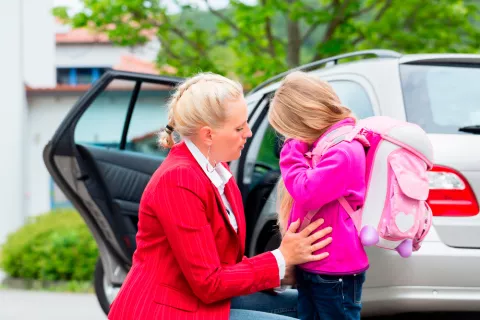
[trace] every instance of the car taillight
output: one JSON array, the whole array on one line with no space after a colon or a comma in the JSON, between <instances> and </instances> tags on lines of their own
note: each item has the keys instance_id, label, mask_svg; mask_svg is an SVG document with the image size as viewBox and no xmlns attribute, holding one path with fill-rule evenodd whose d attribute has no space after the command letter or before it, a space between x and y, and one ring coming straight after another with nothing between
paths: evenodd
<instances>
[{"instance_id":1,"label":"car taillight","mask_svg":"<svg viewBox=\"0 0 480 320\"><path fill-rule=\"evenodd\" d=\"M434 216L460 216L464 217L469 216L476 216L479 212L479 208L477 200L471 187L463 175L454 169L442 166L435 166L428 173L430 191L429 196L427 201L431 208Z\"/></svg>"}]
</instances>

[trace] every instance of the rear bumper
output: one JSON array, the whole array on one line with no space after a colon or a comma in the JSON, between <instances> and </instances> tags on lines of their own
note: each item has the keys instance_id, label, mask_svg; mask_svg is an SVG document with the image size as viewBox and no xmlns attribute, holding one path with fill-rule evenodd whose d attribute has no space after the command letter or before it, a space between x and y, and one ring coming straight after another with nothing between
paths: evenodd
<instances>
[{"instance_id":1,"label":"rear bumper","mask_svg":"<svg viewBox=\"0 0 480 320\"><path fill-rule=\"evenodd\" d=\"M461 288L439 287L392 287L388 288L365 288L362 299L363 307L362 316L389 315L408 312L432 312L451 311L472 312L470 311L480 312L480 288Z\"/></svg>"},{"instance_id":2,"label":"rear bumper","mask_svg":"<svg viewBox=\"0 0 480 320\"><path fill-rule=\"evenodd\" d=\"M367 279L365 284L362 298L365 315L373 315L423 311L480 311L480 249L466 249L449 247L437 239L423 243L422 248L407 259L401 258L396 252L374 248L367 248L371 267L367 272Z\"/></svg>"}]
</instances>

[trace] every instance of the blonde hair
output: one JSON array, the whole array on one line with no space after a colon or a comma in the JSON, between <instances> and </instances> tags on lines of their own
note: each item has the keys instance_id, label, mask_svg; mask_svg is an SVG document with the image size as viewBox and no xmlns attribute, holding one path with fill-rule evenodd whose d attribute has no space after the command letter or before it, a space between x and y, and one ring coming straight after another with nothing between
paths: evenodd
<instances>
[{"instance_id":1,"label":"blonde hair","mask_svg":"<svg viewBox=\"0 0 480 320\"><path fill-rule=\"evenodd\" d=\"M326 82L319 79L304 72L296 71L287 75L280 86L277 90L270 104L268 116L269 121L274 129L286 138L294 138L311 144L317 140L330 126L348 117L355 118L351 111L343 105L331 86ZM280 201L278 209L278 223L282 232L286 231L287 223L294 201L286 188L281 178L278 187L278 197Z\"/></svg>"},{"instance_id":2,"label":"blonde hair","mask_svg":"<svg viewBox=\"0 0 480 320\"><path fill-rule=\"evenodd\" d=\"M226 119L227 115L227 111L223 103L228 100L236 100L243 96L243 91L242 87L239 83L217 74L206 72L208 73L201 73L187 79L179 85L169 101L168 124L165 129L160 133L159 144L165 148L171 148L175 143L173 136L173 130L181 135L186 137L194 135L199 128L206 125L216 128L220 127Z\"/></svg>"}]
</instances>

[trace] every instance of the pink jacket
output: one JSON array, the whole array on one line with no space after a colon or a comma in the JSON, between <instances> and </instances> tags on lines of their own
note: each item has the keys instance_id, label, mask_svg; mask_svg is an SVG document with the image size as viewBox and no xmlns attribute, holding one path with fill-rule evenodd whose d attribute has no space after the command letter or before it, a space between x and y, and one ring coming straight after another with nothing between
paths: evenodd
<instances>
[{"instance_id":1,"label":"pink jacket","mask_svg":"<svg viewBox=\"0 0 480 320\"><path fill-rule=\"evenodd\" d=\"M319 210L313 219L322 218L326 221L320 228L332 226L332 244L315 253L329 252L329 256L324 260L306 263L298 266L307 271L319 274L333 274L344 275L360 273L369 268L368 258L350 216L336 200L343 195L353 209L357 209L363 205L366 191L365 174L366 159L364 148L359 141L342 142L328 150L315 168L310 168L304 154L310 150L309 145L298 140L290 139L283 146L280 157L280 167L285 186L295 201L290 216L288 224L299 219L303 219L310 210ZM325 134L342 125L354 123L352 119L347 119L339 122L331 127ZM315 142L312 148L318 143Z\"/></svg>"}]
</instances>

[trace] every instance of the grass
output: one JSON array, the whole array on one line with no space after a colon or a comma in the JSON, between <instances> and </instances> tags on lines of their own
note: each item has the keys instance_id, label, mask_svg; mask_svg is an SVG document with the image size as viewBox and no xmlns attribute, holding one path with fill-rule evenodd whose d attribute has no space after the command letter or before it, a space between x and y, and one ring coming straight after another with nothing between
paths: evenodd
<instances>
[{"instance_id":1,"label":"grass","mask_svg":"<svg viewBox=\"0 0 480 320\"><path fill-rule=\"evenodd\" d=\"M93 283L89 281L78 281L74 280L68 281L45 281L28 279L14 278L5 278L0 285L0 289L10 289L25 290L38 291L57 292L80 293L94 293Z\"/></svg>"},{"instance_id":2,"label":"grass","mask_svg":"<svg viewBox=\"0 0 480 320\"><path fill-rule=\"evenodd\" d=\"M93 285L91 282L69 281L68 282L60 284L54 285L44 288L40 288L40 290L48 291L53 292L60 292L81 293L94 293L94 290Z\"/></svg>"}]
</instances>

